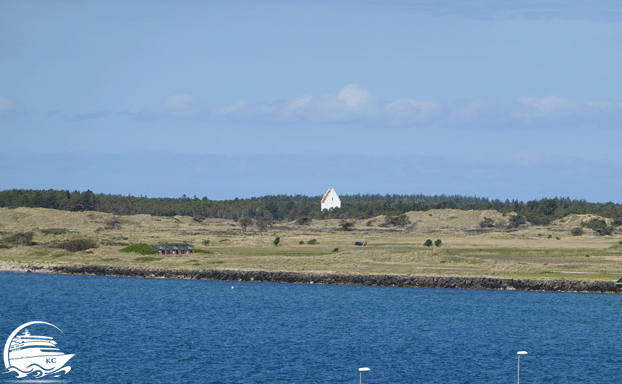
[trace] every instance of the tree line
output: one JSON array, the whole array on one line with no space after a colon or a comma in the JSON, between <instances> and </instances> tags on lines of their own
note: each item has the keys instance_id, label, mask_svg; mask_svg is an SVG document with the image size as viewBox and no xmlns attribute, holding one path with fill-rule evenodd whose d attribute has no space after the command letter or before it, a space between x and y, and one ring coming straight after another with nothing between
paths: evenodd
<instances>
[{"instance_id":1,"label":"tree line","mask_svg":"<svg viewBox=\"0 0 622 384\"><path fill-rule=\"evenodd\" d=\"M611 202L605 203L591 203L584 200L572 200L568 198L546 198L525 202L453 195L388 195L373 194L341 195L342 207L321 213L319 209L322 196L288 195L270 195L243 199L223 200L183 196L179 198L156 198L103 194L96 194L89 190L83 192L63 190L33 190L13 189L0 192L0 207L39 207L73 211L98 211L121 215L144 214L159 216L183 215L198 218L225 218L237 221L242 218L288 221L306 218L311 219L365 219L381 215L397 216L410 211L425 211L433 209L492 210L504 213L514 212L520 217L533 224L544 225L570 214L592 214L614 219L618 223L622 223L622 205Z\"/></svg>"}]
</instances>

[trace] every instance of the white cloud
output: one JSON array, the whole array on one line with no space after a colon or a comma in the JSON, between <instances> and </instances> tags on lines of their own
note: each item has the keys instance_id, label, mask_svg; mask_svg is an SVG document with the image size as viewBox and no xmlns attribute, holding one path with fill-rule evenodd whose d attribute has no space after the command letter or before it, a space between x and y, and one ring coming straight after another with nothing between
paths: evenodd
<instances>
[{"instance_id":1,"label":"white cloud","mask_svg":"<svg viewBox=\"0 0 622 384\"><path fill-rule=\"evenodd\" d=\"M214 114L223 116L232 114L238 111L242 111L246 109L251 105L248 101L242 99L237 101L232 104L218 108L213 112L216 113Z\"/></svg>"},{"instance_id":2,"label":"white cloud","mask_svg":"<svg viewBox=\"0 0 622 384\"><path fill-rule=\"evenodd\" d=\"M579 112L583 106L578 103L552 95L543 98L527 97L522 97L517 99L518 103L522 106L522 110L516 111L515 116L519 118L531 119L536 118L543 118L567 115L575 112Z\"/></svg>"},{"instance_id":3,"label":"white cloud","mask_svg":"<svg viewBox=\"0 0 622 384\"><path fill-rule=\"evenodd\" d=\"M317 97L306 94L301 95L281 103L270 105L264 104L254 105L245 100L240 100L230 105L219 107L214 110L214 116L240 120L251 119L261 119L285 122L292 121L336 122L353 121L383 122L395 125L424 123L434 118L441 116L444 108L442 103L436 101L408 99L387 103L380 102L373 94L356 84L349 84L340 89L336 95L324 95Z\"/></svg>"},{"instance_id":4,"label":"white cloud","mask_svg":"<svg viewBox=\"0 0 622 384\"><path fill-rule=\"evenodd\" d=\"M16 103L13 101L0 97L0 113L6 113L16 108Z\"/></svg>"},{"instance_id":5,"label":"white cloud","mask_svg":"<svg viewBox=\"0 0 622 384\"><path fill-rule=\"evenodd\" d=\"M554 95L543 97L526 96L513 99L494 98L462 100L450 106L435 100L409 98L386 102L380 100L370 92L357 84L348 84L340 89L334 94L316 96L304 94L285 101L268 104L264 103L253 103L244 99L212 109L211 118L219 120L270 122L309 122L324 123L357 122L382 126L419 126L433 123L453 127L487 127L497 129L520 126L543 126L544 121L547 128L578 126L585 124L596 125L604 127L617 126L622 122L622 102L596 101L583 102L570 100ZM192 117L201 115L203 108L193 95L179 93L168 96L163 104L157 105L138 114L148 118L175 117ZM15 103L9 100L0 98L0 113L15 109Z\"/></svg>"},{"instance_id":6,"label":"white cloud","mask_svg":"<svg viewBox=\"0 0 622 384\"><path fill-rule=\"evenodd\" d=\"M337 99L346 101L349 108L356 110L364 109L369 102L370 102L371 96L368 91L356 84L351 84L342 88L337 95Z\"/></svg>"},{"instance_id":7,"label":"white cloud","mask_svg":"<svg viewBox=\"0 0 622 384\"><path fill-rule=\"evenodd\" d=\"M540 98L531 96L512 99L493 98L489 99L475 99L458 102L450 108L447 117L447 122L456 126L469 126L502 128L520 125L529 126L537 126L545 121L547 128L577 126L584 124L594 124L605 127L622 122L622 103L610 102L579 102L552 95Z\"/></svg>"}]
</instances>

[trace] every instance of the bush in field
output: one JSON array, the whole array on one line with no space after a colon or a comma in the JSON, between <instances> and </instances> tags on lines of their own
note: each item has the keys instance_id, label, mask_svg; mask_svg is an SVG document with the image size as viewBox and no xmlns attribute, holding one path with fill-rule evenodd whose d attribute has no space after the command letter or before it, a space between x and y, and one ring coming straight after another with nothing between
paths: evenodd
<instances>
[{"instance_id":1,"label":"bush in field","mask_svg":"<svg viewBox=\"0 0 622 384\"><path fill-rule=\"evenodd\" d=\"M155 254L159 254L159 251L145 243L137 243L139 244L134 244L119 250L120 252L129 253L135 253L144 255Z\"/></svg>"},{"instance_id":2,"label":"bush in field","mask_svg":"<svg viewBox=\"0 0 622 384\"><path fill-rule=\"evenodd\" d=\"M194 221L200 223L204 221L206 219L205 216L199 215L194 215L193 218Z\"/></svg>"},{"instance_id":3,"label":"bush in field","mask_svg":"<svg viewBox=\"0 0 622 384\"><path fill-rule=\"evenodd\" d=\"M268 221L265 219L259 219L256 221L256 225L258 229L260 232L264 232L267 230L268 226Z\"/></svg>"},{"instance_id":4,"label":"bush in field","mask_svg":"<svg viewBox=\"0 0 622 384\"><path fill-rule=\"evenodd\" d=\"M411 223L407 215L406 214L402 214L397 216L393 216L389 215L385 216L385 222L383 226L404 226Z\"/></svg>"},{"instance_id":5,"label":"bush in field","mask_svg":"<svg viewBox=\"0 0 622 384\"><path fill-rule=\"evenodd\" d=\"M342 220L339 225L342 230L345 231L350 231L355 226L355 222L352 221Z\"/></svg>"},{"instance_id":6,"label":"bush in field","mask_svg":"<svg viewBox=\"0 0 622 384\"><path fill-rule=\"evenodd\" d=\"M508 223L508 227L511 228L516 228L522 225L526 224L526 222L525 218L519 215L513 215L509 218Z\"/></svg>"},{"instance_id":7,"label":"bush in field","mask_svg":"<svg viewBox=\"0 0 622 384\"><path fill-rule=\"evenodd\" d=\"M253 225L253 220L249 217L245 217L240 220L239 221L240 226L242 227L244 232L246 232L247 228L248 227Z\"/></svg>"},{"instance_id":8,"label":"bush in field","mask_svg":"<svg viewBox=\"0 0 622 384\"><path fill-rule=\"evenodd\" d=\"M210 241L211 240L204 240L201 242L205 245L209 245Z\"/></svg>"},{"instance_id":9,"label":"bush in field","mask_svg":"<svg viewBox=\"0 0 622 384\"><path fill-rule=\"evenodd\" d=\"M21 232L10 236L3 238L0 243L18 245L31 246L37 244L31 240L35 234L32 232Z\"/></svg>"},{"instance_id":10,"label":"bush in field","mask_svg":"<svg viewBox=\"0 0 622 384\"><path fill-rule=\"evenodd\" d=\"M309 225L311 223L312 219L307 217L304 217L297 219L296 222L297 225Z\"/></svg>"},{"instance_id":11,"label":"bush in field","mask_svg":"<svg viewBox=\"0 0 622 384\"><path fill-rule=\"evenodd\" d=\"M492 218L487 218L486 216L479 224L480 227L483 228L491 228L495 226L494 221Z\"/></svg>"},{"instance_id":12,"label":"bush in field","mask_svg":"<svg viewBox=\"0 0 622 384\"><path fill-rule=\"evenodd\" d=\"M440 239L437 239L434 243L435 246L437 247L441 246L442 242Z\"/></svg>"},{"instance_id":13,"label":"bush in field","mask_svg":"<svg viewBox=\"0 0 622 384\"><path fill-rule=\"evenodd\" d=\"M613 226L607 226L605 220L594 218L586 222L582 222L580 226L589 228L595 231L597 234L602 236L607 235L612 235L614 228Z\"/></svg>"},{"instance_id":14,"label":"bush in field","mask_svg":"<svg viewBox=\"0 0 622 384\"><path fill-rule=\"evenodd\" d=\"M105 222L106 226L104 227L107 229L117 229L121 228L121 221L117 216L113 216L113 217Z\"/></svg>"},{"instance_id":15,"label":"bush in field","mask_svg":"<svg viewBox=\"0 0 622 384\"><path fill-rule=\"evenodd\" d=\"M427 239L423 245L429 247L431 247L433 243L431 239Z\"/></svg>"},{"instance_id":16,"label":"bush in field","mask_svg":"<svg viewBox=\"0 0 622 384\"><path fill-rule=\"evenodd\" d=\"M274 240L273 243L275 246L279 246L278 245L280 242L280 237L277 236Z\"/></svg>"},{"instance_id":17,"label":"bush in field","mask_svg":"<svg viewBox=\"0 0 622 384\"><path fill-rule=\"evenodd\" d=\"M307 244L313 245L318 244L318 243L316 239L312 239L308 241L307 240Z\"/></svg>"},{"instance_id":18,"label":"bush in field","mask_svg":"<svg viewBox=\"0 0 622 384\"><path fill-rule=\"evenodd\" d=\"M67 240L56 244L54 247L64 249L71 252L75 252L82 251L93 248L97 247L96 241L91 239L77 239L73 240Z\"/></svg>"},{"instance_id":19,"label":"bush in field","mask_svg":"<svg viewBox=\"0 0 622 384\"><path fill-rule=\"evenodd\" d=\"M579 227L578 227L571 229L571 234L574 236L581 236L583 233L583 229Z\"/></svg>"},{"instance_id":20,"label":"bush in field","mask_svg":"<svg viewBox=\"0 0 622 384\"><path fill-rule=\"evenodd\" d=\"M60 235L63 234L67 233L69 231L65 228L49 228L47 229L43 229L40 231L44 234Z\"/></svg>"}]
</instances>

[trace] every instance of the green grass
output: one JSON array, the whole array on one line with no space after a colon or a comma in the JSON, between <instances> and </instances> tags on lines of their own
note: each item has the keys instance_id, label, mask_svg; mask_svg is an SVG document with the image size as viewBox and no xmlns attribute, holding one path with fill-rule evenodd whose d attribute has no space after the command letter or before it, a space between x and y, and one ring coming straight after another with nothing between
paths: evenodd
<instances>
[{"instance_id":1,"label":"green grass","mask_svg":"<svg viewBox=\"0 0 622 384\"><path fill-rule=\"evenodd\" d=\"M91 239L77 239L73 240L69 240L63 241L55 245L56 248L64 249L68 251L73 252L83 251L88 249L95 248L97 245L96 241Z\"/></svg>"},{"instance_id":2,"label":"green grass","mask_svg":"<svg viewBox=\"0 0 622 384\"><path fill-rule=\"evenodd\" d=\"M41 232L44 234L60 235L69 232L66 228L49 228L47 229L41 229Z\"/></svg>"},{"instance_id":3,"label":"green grass","mask_svg":"<svg viewBox=\"0 0 622 384\"><path fill-rule=\"evenodd\" d=\"M144 255L155 254L159 254L159 251L145 243L139 243L137 244L133 244L127 247L123 248L119 250L120 252L129 253L136 253Z\"/></svg>"},{"instance_id":4,"label":"green grass","mask_svg":"<svg viewBox=\"0 0 622 384\"><path fill-rule=\"evenodd\" d=\"M269 248L214 248L214 252L220 255L245 256L318 256L322 256L330 254L332 249L312 248L301 249L299 248L287 248L271 247Z\"/></svg>"},{"instance_id":5,"label":"green grass","mask_svg":"<svg viewBox=\"0 0 622 384\"><path fill-rule=\"evenodd\" d=\"M162 260L162 258L146 256L142 257L139 257L134 259L135 261L142 262L149 262Z\"/></svg>"},{"instance_id":6,"label":"green grass","mask_svg":"<svg viewBox=\"0 0 622 384\"><path fill-rule=\"evenodd\" d=\"M456 255L468 257L477 257L490 258L501 257L505 258L514 257L529 257L533 258L544 257L585 257L586 253L592 256L604 256L620 254L619 246L613 246L604 250L586 249L581 248L573 249L531 249L509 248L496 248L474 249L451 249L451 252Z\"/></svg>"}]
</instances>

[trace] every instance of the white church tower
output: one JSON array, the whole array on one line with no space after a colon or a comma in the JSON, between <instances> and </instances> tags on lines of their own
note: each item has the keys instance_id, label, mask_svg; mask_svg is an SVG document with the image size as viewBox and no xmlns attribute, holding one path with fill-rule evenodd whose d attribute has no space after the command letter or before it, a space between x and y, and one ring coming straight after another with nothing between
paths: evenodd
<instances>
[{"instance_id":1,"label":"white church tower","mask_svg":"<svg viewBox=\"0 0 622 384\"><path fill-rule=\"evenodd\" d=\"M329 210L333 208L340 208L341 206L341 201L334 189L330 188L328 190L323 197L321 201L321 210Z\"/></svg>"}]
</instances>

